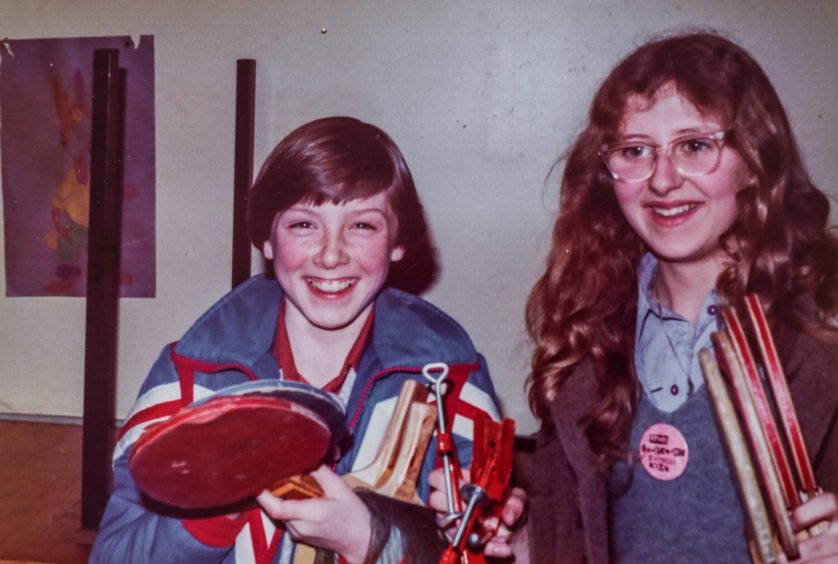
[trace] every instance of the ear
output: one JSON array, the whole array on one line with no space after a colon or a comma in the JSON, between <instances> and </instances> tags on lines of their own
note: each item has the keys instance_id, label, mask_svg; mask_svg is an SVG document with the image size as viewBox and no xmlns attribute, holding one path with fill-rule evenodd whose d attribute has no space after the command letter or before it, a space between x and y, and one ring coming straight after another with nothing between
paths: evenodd
<instances>
[{"instance_id":1,"label":"ear","mask_svg":"<svg viewBox=\"0 0 838 564\"><path fill-rule=\"evenodd\" d=\"M396 262L401 261L405 254L405 250L403 246L397 246L392 249L391 254L391 262Z\"/></svg>"},{"instance_id":2,"label":"ear","mask_svg":"<svg viewBox=\"0 0 838 564\"><path fill-rule=\"evenodd\" d=\"M271 244L270 238L263 243L262 252L263 255L266 260L273 260L274 254L273 248Z\"/></svg>"}]
</instances>

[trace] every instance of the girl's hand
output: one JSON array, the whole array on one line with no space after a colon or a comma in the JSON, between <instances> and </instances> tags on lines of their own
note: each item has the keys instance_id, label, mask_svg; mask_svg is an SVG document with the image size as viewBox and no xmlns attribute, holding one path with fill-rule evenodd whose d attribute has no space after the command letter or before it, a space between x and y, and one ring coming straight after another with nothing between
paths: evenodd
<instances>
[{"instance_id":1,"label":"girl's hand","mask_svg":"<svg viewBox=\"0 0 838 564\"><path fill-rule=\"evenodd\" d=\"M371 535L370 516L366 506L344 480L324 465L311 473L323 491L323 497L303 500L284 500L274 496L268 491L263 492L256 497L257 502L272 519L285 522L285 528L295 541L300 541L313 546L333 551L341 555L351 564L363 562L367 553Z\"/></svg>"},{"instance_id":2,"label":"girl's hand","mask_svg":"<svg viewBox=\"0 0 838 564\"><path fill-rule=\"evenodd\" d=\"M792 511L792 524L796 531L802 531L820 522L828 523L828 529L799 543L801 558L792 562L820 562L824 563L838 561L838 512L838 501L835 494L828 492L814 497Z\"/></svg>"},{"instance_id":3,"label":"girl's hand","mask_svg":"<svg viewBox=\"0 0 838 564\"><path fill-rule=\"evenodd\" d=\"M521 562L521 556L515 548L518 544L519 529L525 529L522 525L522 518L525 512L527 504L527 497L525 491L514 486L500 511L500 524L497 523L497 517L492 516L483 521L482 526L485 530L495 531L485 546L484 551L487 556L498 558L505 558L515 555L515 562Z\"/></svg>"},{"instance_id":4,"label":"girl's hand","mask_svg":"<svg viewBox=\"0 0 838 564\"><path fill-rule=\"evenodd\" d=\"M520 544L516 539L522 524L522 518L525 512L527 504L527 495L521 488L513 488L500 511L500 524L496 516L490 516L483 519L478 527L482 531L492 531L492 535L484 547L484 551L487 556L495 558L505 558L513 555L513 548ZM432 489L429 502L430 506L438 513L438 522L447 514L447 501L444 483L444 469L436 469L429 476L428 481ZM451 539L456 529L456 524L451 524L445 530ZM469 471L463 470L461 482L468 482L470 478ZM517 550L515 550L516 562L518 557ZM522 544L526 550L526 543Z\"/></svg>"}]
</instances>

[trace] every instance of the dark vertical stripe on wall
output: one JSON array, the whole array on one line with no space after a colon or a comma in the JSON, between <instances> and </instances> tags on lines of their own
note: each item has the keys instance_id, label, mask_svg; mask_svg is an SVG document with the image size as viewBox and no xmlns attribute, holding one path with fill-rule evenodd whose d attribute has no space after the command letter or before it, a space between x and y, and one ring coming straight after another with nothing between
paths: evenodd
<instances>
[{"instance_id":1,"label":"dark vertical stripe on wall","mask_svg":"<svg viewBox=\"0 0 838 564\"><path fill-rule=\"evenodd\" d=\"M237 66L234 182L233 228L232 270L232 288L250 277L250 244L247 232L247 220L246 216L248 192L252 184L253 170L254 121L255 93L255 59L238 59Z\"/></svg>"},{"instance_id":2,"label":"dark vertical stripe on wall","mask_svg":"<svg viewBox=\"0 0 838 564\"><path fill-rule=\"evenodd\" d=\"M125 77L118 67L119 53L116 49L94 50L88 263L87 282L82 468L82 529L97 529L109 495L111 484L111 457L114 433L116 362L120 260L120 240L122 185L122 163Z\"/></svg>"}]
</instances>

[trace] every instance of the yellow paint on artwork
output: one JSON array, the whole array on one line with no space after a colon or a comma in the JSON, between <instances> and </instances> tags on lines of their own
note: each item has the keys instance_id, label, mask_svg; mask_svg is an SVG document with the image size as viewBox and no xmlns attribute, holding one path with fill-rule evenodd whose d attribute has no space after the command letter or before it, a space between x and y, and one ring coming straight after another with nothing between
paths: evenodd
<instances>
[{"instance_id":1,"label":"yellow paint on artwork","mask_svg":"<svg viewBox=\"0 0 838 564\"><path fill-rule=\"evenodd\" d=\"M89 215L89 185L78 182L76 175L75 170L71 168L64 179L59 186L56 194L52 200L53 207L60 209L65 210L74 223L84 227L88 227Z\"/></svg>"},{"instance_id":2,"label":"yellow paint on artwork","mask_svg":"<svg viewBox=\"0 0 838 564\"><path fill-rule=\"evenodd\" d=\"M46 245L49 249L56 250L58 246L58 240L59 236L56 230L52 230L45 234L42 240Z\"/></svg>"}]
</instances>

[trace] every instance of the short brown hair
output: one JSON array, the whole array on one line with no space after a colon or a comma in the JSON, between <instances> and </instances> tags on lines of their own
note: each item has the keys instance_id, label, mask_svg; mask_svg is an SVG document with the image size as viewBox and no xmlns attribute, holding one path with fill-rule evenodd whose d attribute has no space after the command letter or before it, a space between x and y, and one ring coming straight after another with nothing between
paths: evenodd
<instances>
[{"instance_id":1,"label":"short brown hair","mask_svg":"<svg viewBox=\"0 0 838 564\"><path fill-rule=\"evenodd\" d=\"M424 213L412 176L401 152L391 138L378 127L350 117L335 116L318 119L300 126L284 138L268 156L257 177L248 198L248 231L251 242L260 250L269 238L275 216L301 202L319 205L327 202L338 203L386 192L397 219L396 245L404 247L405 257L391 268L390 284L415 292L427 290L436 274L437 264Z\"/></svg>"}]
</instances>

